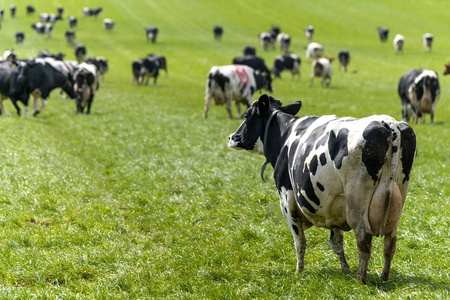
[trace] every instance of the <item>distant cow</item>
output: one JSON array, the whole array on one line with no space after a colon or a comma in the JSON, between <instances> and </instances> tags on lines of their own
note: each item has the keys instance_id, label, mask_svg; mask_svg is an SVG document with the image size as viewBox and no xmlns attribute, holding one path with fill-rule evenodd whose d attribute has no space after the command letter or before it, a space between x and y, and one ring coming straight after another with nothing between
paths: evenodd
<instances>
[{"instance_id":1,"label":"distant cow","mask_svg":"<svg viewBox=\"0 0 450 300\"><path fill-rule=\"evenodd\" d=\"M242 150L264 155L266 160L262 170L269 162L274 169L273 176L280 200L280 206L286 222L292 234L297 255L296 273L304 271L304 257L307 244L304 231L313 226L326 228L331 231L330 240L331 248L339 258L341 269L344 273L350 273L350 268L344 253L344 231L354 230L359 257L359 264L356 279L366 285L373 236L384 236L384 267L380 278L385 281L389 280L392 260L396 249L398 224L406 198L411 173L417 150L415 132L406 122L399 122L387 115L376 115L359 119L348 117L341 118L334 115L295 117L302 105L301 100L282 107L281 101L264 94L247 111L245 120L234 133L229 136L228 146L233 149Z\"/></svg>"},{"instance_id":2,"label":"distant cow","mask_svg":"<svg viewBox=\"0 0 450 300\"><path fill-rule=\"evenodd\" d=\"M29 15L34 13L35 12L35 8L33 6L29 5L27 5L26 8L26 13Z\"/></svg>"},{"instance_id":3,"label":"distant cow","mask_svg":"<svg viewBox=\"0 0 450 300\"><path fill-rule=\"evenodd\" d=\"M96 66L98 72L97 77L99 76L102 78L102 82L104 80L104 76L109 69L107 58L100 56L95 58L93 57L88 57L84 59L84 62L90 64L92 64Z\"/></svg>"},{"instance_id":4,"label":"distant cow","mask_svg":"<svg viewBox=\"0 0 450 300\"><path fill-rule=\"evenodd\" d=\"M115 25L115 22L111 19L107 18L103 20L103 27L104 29L109 31L113 29Z\"/></svg>"},{"instance_id":5,"label":"distant cow","mask_svg":"<svg viewBox=\"0 0 450 300\"><path fill-rule=\"evenodd\" d=\"M15 16L16 10L16 6L14 5L10 5L10 13L12 18L16 17Z\"/></svg>"},{"instance_id":6,"label":"distant cow","mask_svg":"<svg viewBox=\"0 0 450 300\"><path fill-rule=\"evenodd\" d=\"M148 27L145 29L146 33L146 37L147 41L149 40L153 43L155 43L157 38L158 34L159 31L157 27Z\"/></svg>"},{"instance_id":7,"label":"distant cow","mask_svg":"<svg viewBox=\"0 0 450 300\"><path fill-rule=\"evenodd\" d=\"M56 60L62 61L65 55L66 54L60 53L50 53L50 52L46 50L42 50L37 54L37 58L52 58Z\"/></svg>"},{"instance_id":8,"label":"distant cow","mask_svg":"<svg viewBox=\"0 0 450 300\"><path fill-rule=\"evenodd\" d=\"M40 34L44 35L45 34L50 38L51 38L51 34L53 27L54 26L50 23L47 23L39 22L35 24L32 24L32 27L35 31L35 35Z\"/></svg>"},{"instance_id":9,"label":"distant cow","mask_svg":"<svg viewBox=\"0 0 450 300\"><path fill-rule=\"evenodd\" d=\"M42 13L39 15L40 21L40 22L45 23L50 23L54 24L56 21L62 19L54 14Z\"/></svg>"},{"instance_id":10,"label":"distant cow","mask_svg":"<svg viewBox=\"0 0 450 300\"><path fill-rule=\"evenodd\" d=\"M428 52L431 51L433 40L433 35L429 33L425 33L422 38L424 50Z\"/></svg>"},{"instance_id":11,"label":"distant cow","mask_svg":"<svg viewBox=\"0 0 450 300\"><path fill-rule=\"evenodd\" d=\"M310 26L306 27L305 31L305 35L308 41L311 41L314 35L314 27L312 25L308 25Z\"/></svg>"},{"instance_id":12,"label":"distant cow","mask_svg":"<svg viewBox=\"0 0 450 300\"><path fill-rule=\"evenodd\" d=\"M161 55L159 55L151 53L151 54L148 55L148 57L150 60L157 61L159 65L159 70L164 70L166 75L168 74L167 65L167 61L165 56Z\"/></svg>"},{"instance_id":13,"label":"distant cow","mask_svg":"<svg viewBox=\"0 0 450 300\"><path fill-rule=\"evenodd\" d=\"M223 33L223 28L224 27L220 26L217 25L213 27L214 38L217 40L221 40Z\"/></svg>"},{"instance_id":14,"label":"distant cow","mask_svg":"<svg viewBox=\"0 0 450 300\"><path fill-rule=\"evenodd\" d=\"M251 57L252 56L256 56L256 51L255 47L251 46L247 45L249 46L245 46L243 50L243 56L247 56Z\"/></svg>"},{"instance_id":15,"label":"distant cow","mask_svg":"<svg viewBox=\"0 0 450 300\"><path fill-rule=\"evenodd\" d=\"M142 59L137 59L132 62L132 74L133 78L132 83L134 83L138 85L141 85L143 80L143 78L141 75L141 70L143 66L143 64Z\"/></svg>"},{"instance_id":16,"label":"distant cow","mask_svg":"<svg viewBox=\"0 0 450 300\"><path fill-rule=\"evenodd\" d=\"M293 79L295 75L297 75L299 80L300 78L300 70L301 60L299 56L292 54L286 54L284 55L276 56L272 70L273 73L275 77L277 77L281 79L281 73L285 70L290 70Z\"/></svg>"},{"instance_id":17,"label":"distant cow","mask_svg":"<svg viewBox=\"0 0 450 300\"><path fill-rule=\"evenodd\" d=\"M67 30L64 35L67 43L68 44L71 46L73 46L75 42L76 35L74 31L72 30Z\"/></svg>"},{"instance_id":18,"label":"distant cow","mask_svg":"<svg viewBox=\"0 0 450 300\"><path fill-rule=\"evenodd\" d=\"M398 93L402 103L402 117L403 121L409 121L412 111L413 122L416 124L421 117L423 124L425 121L425 114L428 113L431 115L431 123L433 123L436 106L440 96L440 87L437 73L433 71L424 69L413 69L406 72L400 79L398 87Z\"/></svg>"},{"instance_id":19,"label":"distant cow","mask_svg":"<svg viewBox=\"0 0 450 300\"><path fill-rule=\"evenodd\" d=\"M445 69L443 75L447 75L450 74L450 63L448 63L444 65L445 67Z\"/></svg>"},{"instance_id":20,"label":"distant cow","mask_svg":"<svg viewBox=\"0 0 450 300\"><path fill-rule=\"evenodd\" d=\"M400 34L398 34L394 37L393 44L396 51L396 54L403 53L404 40L405 40L403 36Z\"/></svg>"},{"instance_id":21,"label":"distant cow","mask_svg":"<svg viewBox=\"0 0 450 300\"><path fill-rule=\"evenodd\" d=\"M277 41L279 44L281 52L282 51L286 53L287 53L289 47L291 42L291 39L289 35L284 33L279 33L277 37Z\"/></svg>"},{"instance_id":22,"label":"distant cow","mask_svg":"<svg viewBox=\"0 0 450 300\"><path fill-rule=\"evenodd\" d=\"M16 45L20 45L22 44L25 37L25 35L23 31L17 31L15 34L15 41Z\"/></svg>"},{"instance_id":23,"label":"distant cow","mask_svg":"<svg viewBox=\"0 0 450 300\"><path fill-rule=\"evenodd\" d=\"M345 72L347 72L347 68L350 60L350 56L349 51L343 50L338 53L339 64L339 68L344 67Z\"/></svg>"},{"instance_id":24,"label":"distant cow","mask_svg":"<svg viewBox=\"0 0 450 300\"><path fill-rule=\"evenodd\" d=\"M58 19L62 19L63 16L62 16L64 12L64 8L62 6L58 6L57 9L58 16L57 14Z\"/></svg>"},{"instance_id":25,"label":"distant cow","mask_svg":"<svg viewBox=\"0 0 450 300\"><path fill-rule=\"evenodd\" d=\"M271 27L271 29L269 33L271 34L274 40L276 40L277 36L281 33L281 30L279 26L275 24L274 23Z\"/></svg>"},{"instance_id":26,"label":"distant cow","mask_svg":"<svg viewBox=\"0 0 450 300\"><path fill-rule=\"evenodd\" d=\"M387 38L388 40L389 29L384 27L379 27L377 28L379 36L379 37L381 41L382 42L386 42Z\"/></svg>"},{"instance_id":27,"label":"distant cow","mask_svg":"<svg viewBox=\"0 0 450 300\"><path fill-rule=\"evenodd\" d=\"M95 65L86 63L80 63L77 67L73 75L74 86L74 90L76 95L76 104L78 113L84 113L84 109L87 107L86 114L90 114L93 101L95 94L98 89L98 71Z\"/></svg>"},{"instance_id":28,"label":"distant cow","mask_svg":"<svg viewBox=\"0 0 450 300\"><path fill-rule=\"evenodd\" d=\"M69 16L68 19L69 24L70 28L73 28L77 26L77 18L73 16Z\"/></svg>"},{"instance_id":29,"label":"distant cow","mask_svg":"<svg viewBox=\"0 0 450 300\"><path fill-rule=\"evenodd\" d=\"M87 51L85 46L83 44L77 43L76 45L75 43L75 48L74 53L76 58L79 64L80 63L84 60L84 59L86 55Z\"/></svg>"},{"instance_id":30,"label":"distant cow","mask_svg":"<svg viewBox=\"0 0 450 300\"><path fill-rule=\"evenodd\" d=\"M0 8L0 20L3 20L4 15L4 11L3 8Z\"/></svg>"},{"instance_id":31,"label":"distant cow","mask_svg":"<svg viewBox=\"0 0 450 300\"><path fill-rule=\"evenodd\" d=\"M320 44L313 42L309 44L306 49L306 58L308 59L312 58L313 59L317 59L322 57L324 50L323 46Z\"/></svg>"},{"instance_id":32,"label":"distant cow","mask_svg":"<svg viewBox=\"0 0 450 300\"><path fill-rule=\"evenodd\" d=\"M94 8L90 9L91 8L84 7L82 11L83 12L83 16L84 18L88 16L95 16L93 17L98 18L99 14L104 10L103 7Z\"/></svg>"},{"instance_id":33,"label":"distant cow","mask_svg":"<svg viewBox=\"0 0 450 300\"><path fill-rule=\"evenodd\" d=\"M14 50L6 50L3 54L2 59L3 61L7 61L12 62L16 60L17 58L17 56Z\"/></svg>"},{"instance_id":34,"label":"distant cow","mask_svg":"<svg viewBox=\"0 0 450 300\"><path fill-rule=\"evenodd\" d=\"M265 32L264 32L259 35L260 44L263 49L264 50L268 50L269 47L274 47L275 42L275 38L273 37L271 33Z\"/></svg>"},{"instance_id":35,"label":"distant cow","mask_svg":"<svg viewBox=\"0 0 450 300\"><path fill-rule=\"evenodd\" d=\"M273 93L271 82L265 79L268 78L260 74L251 67L243 65L228 65L226 66L216 66L212 67L208 74L205 97L205 118L207 118L207 114L212 100L214 99L215 105L221 105L225 104L230 118L232 118L231 108L232 100L236 100L237 116L239 119L241 115L240 104L244 103L247 107L251 105L252 101L252 97L256 90L260 89L263 87Z\"/></svg>"},{"instance_id":36,"label":"distant cow","mask_svg":"<svg viewBox=\"0 0 450 300\"><path fill-rule=\"evenodd\" d=\"M331 83L332 79L332 74L331 63L333 60L333 58L321 58L314 60L312 64L312 72L309 87L312 87L312 85L314 77L320 77L321 81L322 87L329 87Z\"/></svg>"}]
</instances>

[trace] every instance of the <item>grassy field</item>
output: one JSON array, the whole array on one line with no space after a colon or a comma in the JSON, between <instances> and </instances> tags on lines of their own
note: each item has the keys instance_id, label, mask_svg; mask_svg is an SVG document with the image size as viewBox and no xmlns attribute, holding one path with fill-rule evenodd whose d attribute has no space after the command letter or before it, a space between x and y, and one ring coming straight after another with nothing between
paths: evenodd
<instances>
[{"instance_id":1,"label":"grassy field","mask_svg":"<svg viewBox=\"0 0 450 300\"><path fill-rule=\"evenodd\" d=\"M78 16L77 41L86 45L89 56L106 56L110 69L94 101L91 115L77 115L74 101L61 98L58 90L53 92L44 111L36 118L17 117L10 101L5 101L7 113L0 121L0 299L388 299L446 299L450 297L450 270L449 247L450 206L449 202L450 78L442 76L444 64L450 61L450 26L447 15L448 1L297 1L179 0L93 1L64 1L65 16ZM359 117L375 114L387 114L401 119L401 105L396 91L399 78L409 69L423 67L439 72L441 94L434 123L412 125L418 137L418 153L400 225L398 246L389 282L379 279L383 266L382 239L374 239L366 287L355 280L358 260L353 232L346 233L346 251L352 274L341 274L339 263L328 243L329 231L317 227L306 231L308 246L303 274L295 275L296 256L291 234L281 214L270 166L266 171L267 184L259 179L263 157L227 149L228 135L236 130L242 120L228 118L225 107L211 106L207 121L203 117L206 76L211 66L228 64L248 45L254 45L269 66L280 50L261 51L256 35L271 28L276 23L292 37L291 51L302 57L302 80L291 80L287 73L273 83L276 97L287 103L302 100L304 105L298 116L330 114ZM17 18L11 18L7 9L12 2L0 0L0 6L6 10L0 31L1 51L14 48L20 58L33 57L41 50L66 53L66 59L74 60L73 48L65 44L64 33L68 28L67 18L55 25L52 38L34 35L30 25L37 22L39 12L55 13L62 1L17 1ZM348 49L352 55L347 74L333 62L334 81L329 89L322 89L317 79L309 90L310 62L303 57L307 43L302 30L311 23L316 29L315 41L324 44L326 56L336 57L339 50ZM168 76L162 73L156 86L135 86L131 84L131 61L152 52L165 55L168 61ZM99 18L82 18L82 6L102 6L106 8ZM396 55L391 42L396 32L405 35L405 54ZM426 31L435 34L435 44L432 53L423 52L421 37ZM151 25L158 26L160 33L156 44L146 43L144 28ZM390 28L389 42L383 44L377 39L377 25ZM212 27L218 24L225 28L222 42L213 41ZM109 33L102 30L102 20L107 17L116 21L116 28ZM26 35L23 47L14 46L14 32L24 30ZM38 11L33 17L25 15L26 4L33 4Z\"/></svg>"}]
</instances>

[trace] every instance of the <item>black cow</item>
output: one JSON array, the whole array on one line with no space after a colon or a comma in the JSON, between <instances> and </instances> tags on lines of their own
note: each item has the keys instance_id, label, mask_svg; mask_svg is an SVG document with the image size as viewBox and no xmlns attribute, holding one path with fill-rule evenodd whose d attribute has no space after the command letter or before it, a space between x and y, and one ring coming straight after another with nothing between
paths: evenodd
<instances>
[{"instance_id":1,"label":"black cow","mask_svg":"<svg viewBox=\"0 0 450 300\"><path fill-rule=\"evenodd\" d=\"M85 46L83 44L79 43L77 43L76 45L75 43L75 48L74 53L76 58L79 64L80 63L84 60L84 59L86 55L87 51Z\"/></svg>"},{"instance_id":2,"label":"black cow","mask_svg":"<svg viewBox=\"0 0 450 300\"><path fill-rule=\"evenodd\" d=\"M68 19L69 24L70 28L73 28L77 26L77 18L73 16L69 16Z\"/></svg>"},{"instance_id":3,"label":"black cow","mask_svg":"<svg viewBox=\"0 0 450 300\"><path fill-rule=\"evenodd\" d=\"M35 12L35 8L33 6L29 5L27 5L26 8L26 13L29 15L34 13Z\"/></svg>"},{"instance_id":4,"label":"black cow","mask_svg":"<svg viewBox=\"0 0 450 300\"><path fill-rule=\"evenodd\" d=\"M25 35L23 31L17 31L15 34L15 41L16 45L20 45L22 44L25 37Z\"/></svg>"},{"instance_id":5,"label":"black cow","mask_svg":"<svg viewBox=\"0 0 450 300\"><path fill-rule=\"evenodd\" d=\"M33 116L35 116L43 110L47 104L47 99L50 93L53 89L60 88L70 96L73 100L76 96L74 92L72 74L73 70L71 70L70 66L61 61L55 60L51 58L39 59L24 61L24 66L20 67L18 79L24 86L25 92L29 95L33 96L34 103L33 108ZM37 109L37 102L40 97L42 100L42 105L40 109ZM28 107L28 96L24 103L26 112Z\"/></svg>"},{"instance_id":6,"label":"black cow","mask_svg":"<svg viewBox=\"0 0 450 300\"><path fill-rule=\"evenodd\" d=\"M102 7L95 8L89 9L91 8L84 7L82 11L83 12L83 16L84 18L88 16L95 16L93 17L98 18L99 14L105 9Z\"/></svg>"},{"instance_id":7,"label":"black cow","mask_svg":"<svg viewBox=\"0 0 450 300\"><path fill-rule=\"evenodd\" d=\"M153 54L149 54L148 57L151 60L157 61L159 64L159 70L164 70L167 76L168 73L167 66L167 61L165 56L161 55Z\"/></svg>"},{"instance_id":8,"label":"black cow","mask_svg":"<svg viewBox=\"0 0 450 300\"><path fill-rule=\"evenodd\" d=\"M134 83L138 85L141 85L143 80L143 78L141 75L141 70L143 66L143 64L142 59L137 59L132 62L132 74L133 78L132 83Z\"/></svg>"},{"instance_id":9,"label":"black cow","mask_svg":"<svg viewBox=\"0 0 450 300\"><path fill-rule=\"evenodd\" d=\"M157 27L148 27L145 29L146 33L146 37L147 41L150 40L151 40L152 43L155 43L156 41L157 36L159 31Z\"/></svg>"},{"instance_id":10,"label":"black cow","mask_svg":"<svg viewBox=\"0 0 450 300\"><path fill-rule=\"evenodd\" d=\"M151 58L146 58L142 59L142 66L141 70L142 82L146 85L148 85L149 80L150 76L154 78L153 84L156 85L158 74L159 76L159 61ZM144 82L144 78L145 80L146 78L145 83Z\"/></svg>"},{"instance_id":11,"label":"black cow","mask_svg":"<svg viewBox=\"0 0 450 300\"><path fill-rule=\"evenodd\" d=\"M24 88L24 81L19 81L19 74L21 62L17 62L18 66L14 64L9 61L0 61L0 74L2 74L0 77L0 110L4 116L5 112L3 105L3 99L10 98L13 104L16 109L18 115L20 116L20 109L16 102L19 101L26 103L29 96Z\"/></svg>"},{"instance_id":12,"label":"black cow","mask_svg":"<svg viewBox=\"0 0 450 300\"><path fill-rule=\"evenodd\" d=\"M100 57L93 58L95 57L88 57L84 59L85 64L86 63L95 65L97 69L99 74L98 75L102 77L102 81L104 80L104 76L108 70L109 68L107 59L104 57L98 56Z\"/></svg>"},{"instance_id":13,"label":"black cow","mask_svg":"<svg viewBox=\"0 0 450 300\"><path fill-rule=\"evenodd\" d=\"M270 74L270 72L265 63L264 59L260 57L252 56L254 57L243 56L245 57L237 57L232 60L232 64L241 65L245 65L249 66L255 70L257 70L261 72L266 72Z\"/></svg>"},{"instance_id":14,"label":"black cow","mask_svg":"<svg viewBox=\"0 0 450 300\"><path fill-rule=\"evenodd\" d=\"M256 56L256 51L255 47L251 46L247 45L249 46L245 46L243 50L243 56L249 56L251 57Z\"/></svg>"},{"instance_id":15,"label":"black cow","mask_svg":"<svg viewBox=\"0 0 450 300\"><path fill-rule=\"evenodd\" d=\"M72 30L67 30L64 35L67 43L68 45L73 46L75 42L76 35L74 31Z\"/></svg>"},{"instance_id":16,"label":"black cow","mask_svg":"<svg viewBox=\"0 0 450 300\"><path fill-rule=\"evenodd\" d=\"M217 40L221 40L223 34L223 30L222 26L218 26L218 25L213 27L214 38Z\"/></svg>"},{"instance_id":17,"label":"black cow","mask_svg":"<svg viewBox=\"0 0 450 300\"><path fill-rule=\"evenodd\" d=\"M14 18L15 16L16 10L16 6L14 5L10 5L10 9L11 17Z\"/></svg>"},{"instance_id":18,"label":"black cow","mask_svg":"<svg viewBox=\"0 0 450 300\"><path fill-rule=\"evenodd\" d=\"M350 56L349 51L343 50L338 53L339 64L339 68L344 67L345 72L347 72L348 65L350 60Z\"/></svg>"},{"instance_id":19,"label":"black cow","mask_svg":"<svg viewBox=\"0 0 450 300\"><path fill-rule=\"evenodd\" d=\"M286 54L284 55L276 56L272 70L272 73L273 71L275 77L277 77L281 79L281 72L285 70L287 70L291 71L292 77L293 79L296 74L300 80L300 70L301 60L299 56L292 54Z\"/></svg>"},{"instance_id":20,"label":"black cow","mask_svg":"<svg viewBox=\"0 0 450 300\"><path fill-rule=\"evenodd\" d=\"M413 122L417 123L419 118L422 118L423 124L425 121L425 114L429 113L431 117L431 123L433 123L436 106L440 96L440 87L437 73L433 71L424 69L413 69L406 72L400 79L398 87L398 93L402 103L402 117L403 121L409 121L412 110Z\"/></svg>"},{"instance_id":21,"label":"black cow","mask_svg":"<svg viewBox=\"0 0 450 300\"><path fill-rule=\"evenodd\" d=\"M372 236L384 236L384 268L381 276L384 281L389 280L391 264L396 249L397 239L397 228L405 201L412 168L416 153L416 137L412 128L406 122L399 122L386 115L368 117L360 119L347 117L341 118L334 115L324 116L308 116L301 118L294 117L302 106L301 100L283 107L280 100L276 100L267 95L262 95L245 114L245 119L236 132L230 135L228 146L235 149L244 149L255 153L264 154L266 161L262 167L261 177L265 166L270 163L274 169L274 178L280 200L280 207L293 236L297 255L297 272L303 272L306 246L305 230L313 226L322 227L331 230L330 241L331 247L339 258L342 271L346 273L351 272L344 251L344 231L354 230L359 257L359 266L356 279L365 284L371 252Z\"/></svg>"},{"instance_id":22,"label":"black cow","mask_svg":"<svg viewBox=\"0 0 450 300\"><path fill-rule=\"evenodd\" d=\"M381 41L382 42L386 42L387 38L388 40L389 29L384 27L379 27L377 28L379 36L379 37Z\"/></svg>"}]
</instances>

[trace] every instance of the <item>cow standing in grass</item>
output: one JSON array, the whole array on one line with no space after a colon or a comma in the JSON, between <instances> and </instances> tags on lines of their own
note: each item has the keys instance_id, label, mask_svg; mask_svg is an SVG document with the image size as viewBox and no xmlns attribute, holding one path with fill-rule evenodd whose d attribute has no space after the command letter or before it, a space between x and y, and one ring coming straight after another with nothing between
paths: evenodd
<instances>
[{"instance_id":1,"label":"cow standing in grass","mask_svg":"<svg viewBox=\"0 0 450 300\"><path fill-rule=\"evenodd\" d=\"M384 43L388 39L389 29L384 27L379 27L377 28L379 36L379 37L381 41L382 42Z\"/></svg>"},{"instance_id":2,"label":"cow standing in grass","mask_svg":"<svg viewBox=\"0 0 450 300\"><path fill-rule=\"evenodd\" d=\"M309 42L310 41L311 41L314 35L314 27L311 25L309 25L305 30L305 36Z\"/></svg>"},{"instance_id":3,"label":"cow standing in grass","mask_svg":"<svg viewBox=\"0 0 450 300\"><path fill-rule=\"evenodd\" d=\"M292 54L286 54L284 55L276 56L272 70L273 73L275 77L277 77L281 79L281 74L284 70L288 70L290 71L292 75L292 80L296 74L300 80L300 70L301 60L299 56Z\"/></svg>"},{"instance_id":4,"label":"cow standing in grass","mask_svg":"<svg viewBox=\"0 0 450 300\"><path fill-rule=\"evenodd\" d=\"M306 49L306 58L309 59L317 59L322 57L324 52L324 49L322 45L314 42L313 42L309 44Z\"/></svg>"},{"instance_id":5,"label":"cow standing in grass","mask_svg":"<svg viewBox=\"0 0 450 300\"><path fill-rule=\"evenodd\" d=\"M340 118L334 115L324 116L308 116L301 118L294 117L303 105L300 101L283 107L280 100L276 100L267 95L262 95L245 114L245 119L236 132L230 135L228 146L235 149L241 149L265 155L266 161L261 172L269 162L274 169L274 178L280 199L280 207L293 236L297 255L297 272L303 272L306 241L304 231L312 226L323 227L330 230L330 244L340 261L342 271L346 273L351 272L344 253L344 231L354 230L359 254L359 266L356 279L365 284L370 256L373 236L384 236L384 268L381 276L384 281L389 280L392 260L396 249L397 239L397 228L405 201L412 168L416 153L416 138L413 130L406 122L399 122L391 117L384 115L357 119L348 117Z\"/></svg>"},{"instance_id":6,"label":"cow standing in grass","mask_svg":"<svg viewBox=\"0 0 450 300\"><path fill-rule=\"evenodd\" d=\"M90 114L93 101L95 94L98 89L98 70L94 64L86 63L83 62L77 66L76 70L73 75L74 86L74 90L76 95L76 104L78 113L83 113L87 105L86 114Z\"/></svg>"},{"instance_id":7,"label":"cow standing in grass","mask_svg":"<svg viewBox=\"0 0 450 300\"><path fill-rule=\"evenodd\" d=\"M425 33L422 38L424 50L427 52L430 52L432 47L433 40L434 38L432 34L428 33Z\"/></svg>"},{"instance_id":8,"label":"cow standing in grass","mask_svg":"<svg viewBox=\"0 0 450 300\"><path fill-rule=\"evenodd\" d=\"M348 65L350 60L350 55L349 51L343 50L338 53L339 67L339 68L344 67L345 72L347 72Z\"/></svg>"},{"instance_id":9,"label":"cow standing in grass","mask_svg":"<svg viewBox=\"0 0 450 300\"><path fill-rule=\"evenodd\" d=\"M310 82L309 87L311 88L315 77L320 77L321 81L322 87L329 87L331 83L332 79L332 74L331 63L333 60L333 58L321 58L314 60L312 64L312 70Z\"/></svg>"},{"instance_id":10,"label":"cow standing in grass","mask_svg":"<svg viewBox=\"0 0 450 300\"><path fill-rule=\"evenodd\" d=\"M403 53L404 41L405 41L404 36L400 35L402 34L398 34L394 37L393 44L396 51L396 54Z\"/></svg>"}]
</instances>

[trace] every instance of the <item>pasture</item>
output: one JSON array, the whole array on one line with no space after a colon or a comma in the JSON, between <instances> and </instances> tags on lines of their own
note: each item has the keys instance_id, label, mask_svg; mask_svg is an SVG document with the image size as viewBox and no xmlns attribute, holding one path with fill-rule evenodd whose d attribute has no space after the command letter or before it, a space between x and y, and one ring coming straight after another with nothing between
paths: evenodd
<instances>
[{"instance_id":1,"label":"pasture","mask_svg":"<svg viewBox=\"0 0 450 300\"><path fill-rule=\"evenodd\" d=\"M450 206L449 202L450 78L442 76L444 64L450 62L450 25L446 14L450 6L446 0L425 1L268 1L143 0L139 1L18 1L16 18L10 18L8 1L0 0L5 12L0 31L2 50L14 48L19 58L34 57L41 49L65 53L68 60L74 60L73 49L63 40L69 14L79 18L76 41L86 45L89 56L105 56L110 67L94 100L91 115L76 114L75 101L62 98L58 90L52 92L45 110L36 118L17 117L10 101L5 101L6 115L0 118L0 299L375 299L445 299L450 297ZM303 274L294 275L296 259L292 237L281 213L270 165L265 169L266 184L259 179L264 157L228 149L228 135L237 129L242 120L229 119L225 107L211 106L207 121L203 116L206 75L212 66L230 64L233 57L240 56L245 45L252 45L270 68L279 49L262 52L256 35L276 24L292 37L291 52L302 57L301 80L291 80L287 72L282 74L283 80L273 80L274 96L287 104L301 99L304 105L297 116L330 114L359 117L382 113L401 119L401 103L397 93L398 80L408 69L424 67L439 73L441 92L434 124L413 124L418 140L418 152L405 205L399 227L399 239L389 282L379 279L383 266L382 239L374 237L367 287L355 281L358 259L353 231L345 233L345 250L352 272L347 275L341 273L339 263L328 242L329 230L314 227L305 232L308 243ZM305 59L304 52L307 42L302 30L312 23L316 31L313 41L324 44L325 56L336 57L339 50L349 49L351 57L348 73L338 69L337 61L333 62L333 80L329 89L322 88L318 79L308 88L311 62ZM161 73L157 85L132 86L131 61L150 53L166 55L169 75ZM58 5L65 6L64 19L56 24L51 38L35 35L30 24L37 22L40 12L55 13ZM105 7L99 18L81 18L84 5ZM405 36L404 54L396 55L391 40L397 32ZM421 37L426 31L436 36L431 53L423 52ZM145 41L145 26L158 26L159 34L155 45ZM390 29L388 42L381 44L376 29L380 25ZM215 24L224 27L223 41L214 41L212 29ZM117 24L110 33L102 29L102 18L112 18ZM23 46L15 47L14 32L22 29L26 34ZM26 4L35 5L36 13L29 16L24 13Z\"/></svg>"}]
</instances>

